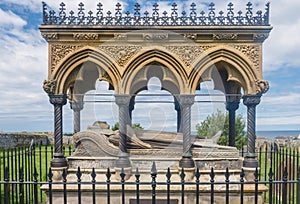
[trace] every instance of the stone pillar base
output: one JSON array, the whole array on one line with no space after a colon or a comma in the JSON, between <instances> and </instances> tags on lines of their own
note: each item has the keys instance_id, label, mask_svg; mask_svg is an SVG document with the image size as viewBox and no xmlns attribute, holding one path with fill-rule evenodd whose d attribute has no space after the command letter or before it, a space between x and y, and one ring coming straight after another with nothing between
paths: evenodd
<instances>
[{"instance_id":1,"label":"stone pillar base","mask_svg":"<svg viewBox=\"0 0 300 204\"><path fill-rule=\"evenodd\" d=\"M195 167L193 168L183 168L185 176L184 180L187 181L194 181L195 179L194 180L195 174ZM182 172L182 168L179 167L178 170L179 176Z\"/></svg>"},{"instance_id":2,"label":"stone pillar base","mask_svg":"<svg viewBox=\"0 0 300 204\"><path fill-rule=\"evenodd\" d=\"M123 171L125 175L124 179L125 181L130 179L130 178L132 174L132 168L130 167L126 167L128 168L123 168ZM117 181L121 181L121 177L120 175L122 171L122 168L115 168L115 178Z\"/></svg>"},{"instance_id":3,"label":"stone pillar base","mask_svg":"<svg viewBox=\"0 0 300 204\"><path fill-rule=\"evenodd\" d=\"M66 158L61 154L55 154L53 159L52 159L50 163L51 167L56 168L66 168L68 166Z\"/></svg>"},{"instance_id":4,"label":"stone pillar base","mask_svg":"<svg viewBox=\"0 0 300 204\"><path fill-rule=\"evenodd\" d=\"M243 167L250 168L254 168L258 167L258 160L252 157L248 157L246 156L243 162Z\"/></svg>"},{"instance_id":5,"label":"stone pillar base","mask_svg":"<svg viewBox=\"0 0 300 204\"><path fill-rule=\"evenodd\" d=\"M182 168L194 168L195 166L194 160L190 157L182 157L180 161L179 162L179 167Z\"/></svg>"},{"instance_id":6,"label":"stone pillar base","mask_svg":"<svg viewBox=\"0 0 300 204\"><path fill-rule=\"evenodd\" d=\"M55 181L62 181L63 179L62 174L63 176L63 171L67 169L67 167L63 167L59 168L51 167L51 170L53 175L52 180Z\"/></svg>"}]
</instances>

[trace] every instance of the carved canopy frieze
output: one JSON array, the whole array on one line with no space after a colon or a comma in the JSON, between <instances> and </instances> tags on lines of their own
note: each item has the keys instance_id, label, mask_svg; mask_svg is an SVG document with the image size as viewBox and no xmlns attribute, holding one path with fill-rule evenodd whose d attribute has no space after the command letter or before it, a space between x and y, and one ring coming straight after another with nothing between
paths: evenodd
<instances>
[{"instance_id":1,"label":"carved canopy frieze","mask_svg":"<svg viewBox=\"0 0 300 204\"><path fill-rule=\"evenodd\" d=\"M138 45L103 45L98 48L106 53L116 61L119 66L124 66L136 53L142 49L142 46Z\"/></svg>"},{"instance_id":2,"label":"carved canopy frieze","mask_svg":"<svg viewBox=\"0 0 300 204\"><path fill-rule=\"evenodd\" d=\"M189 67L202 53L210 48L215 47L213 46L198 46L182 45L180 46L166 46L165 48L171 52L175 54Z\"/></svg>"},{"instance_id":3,"label":"carved canopy frieze","mask_svg":"<svg viewBox=\"0 0 300 204\"><path fill-rule=\"evenodd\" d=\"M261 70L260 69L261 63L260 59L261 57L261 50L260 45L250 45L244 44L242 45L233 45L233 47L243 53L253 64L254 69L257 71Z\"/></svg>"},{"instance_id":4,"label":"carved canopy frieze","mask_svg":"<svg viewBox=\"0 0 300 204\"><path fill-rule=\"evenodd\" d=\"M50 57L51 71L52 73L58 63L67 55L70 53L75 51L80 48L84 46L85 45L79 44L51 44L50 47Z\"/></svg>"}]
</instances>

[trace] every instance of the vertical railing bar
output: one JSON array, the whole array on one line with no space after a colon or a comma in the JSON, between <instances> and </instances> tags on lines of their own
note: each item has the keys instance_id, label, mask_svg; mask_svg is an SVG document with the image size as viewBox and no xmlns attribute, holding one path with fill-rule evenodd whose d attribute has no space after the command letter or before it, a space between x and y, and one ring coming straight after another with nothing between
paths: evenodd
<instances>
[{"instance_id":1,"label":"vertical railing bar","mask_svg":"<svg viewBox=\"0 0 300 204\"><path fill-rule=\"evenodd\" d=\"M28 171L29 165L29 157L28 155L29 149L30 148L26 147L24 149L24 159L25 157L24 163L24 167L23 165L24 170L25 176L24 176L26 181L28 181L28 176L29 172L28 174L29 169ZM26 183L25 188L26 195L30 194L29 193L28 185ZM26 202L27 204L27 200L26 198Z\"/></svg>"},{"instance_id":2,"label":"vertical railing bar","mask_svg":"<svg viewBox=\"0 0 300 204\"><path fill-rule=\"evenodd\" d=\"M140 179L140 174L138 170L138 168L136 168L135 176L136 178L136 204L140 204L140 193L139 184L140 182L139 177Z\"/></svg>"},{"instance_id":3,"label":"vertical railing bar","mask_svg":"<svg viewBox=\"0 0 300 204\"><path fill-rule=\"evenodd\" d=\"M4 198L4 202L5 204L9 204L10 197L9 184L9 168L7 167L5 167L4 180L5 182L4 187L4 191L5 195Z\"/></svg>"},{"instance_id":4,"label":"vertical railing bar","mask_svg":"<svg viewBox=\"0 0 300 204\"><path fill-rule=\"evenodd\" d=\"M211 195L210 193L211 197L210 195L211 199L211 204L214 204L214 179L215 175L214 170L215 169L211 168L210 178L211 188Z\"/></svg>"},{"instance_id":5,"label":"vertical railing bar","mask_svg":"<svg viewBox=\"0 0 300 204\"><path fill-rule=\"evenodd\" d=\"M48 146L45 146L45 152L44 150L45 156L45 168L47 172L48 169Z\"/></svg>"},{"instance_id":6,"label":"vertical railing bar","mask_svg":"<svg viewBox=\"0 0 300 204\"><path fill-rule=\"evenodd\" d=\"M107 179L106 181L107 185L107 204L110 204L110 181L111 175L110 170L108 167L106 175Z\"/></svg>"},{"instance_id":7,"label":"vertical railing bar","mask_svg":"<svg viewBox=\"0 0 300 204\"><path fill-rule=\"evenodd\" d=\"M82 173L79 166L78 165L77 173L76 171L77 180L78 188L77 192L78 200L78 204L81 204L81 179Z\"/></svg>"},{"instance_id":8,"label":"vertical railing bar","mask_svg":"<svg viewBox=\"0 0 300 204\"><path fill-rule=\"evenodd\" d=\"M53 174L51 170L51 168L49 168L48 178L49 178L48 182L49 188L49 194L48 192L49 198L49 204L52 204L53 203L52 190L52 180Z\"/></svg>"},{"instance_id":9,"label":"vertical railing bar","mask_svg":"<svg viewBox=\"0 0 300 204\"><path fill-rule=\"evenodd\" d=\"M262 154L262 148L260 145L259 152L259 168L260 166L259 171L259 180L261 180L260 175L261 175L262 167L262 158L261 160Z\"/></svg>"},{"instance_id":10,"label":"vertical railing bar","mask_svg":"<svg viewBox=\"0 0 300 204\"><path fill-rule=\"evenodd\" d=\"M168 167L166 175L167 179L167 204L170 204L170 190L171 176L172 175L170 169L170 167Z\"/></svg>"},{"instance_id":11,"label":"vertical railing bar","mask_svg":"<svg viewBox=\"0 0 300 204\"><path fill-rule=\"evenodd\" d=\"M152 165L151 171L152 183L151 181L152 185L152 204L155 204L156 202L156 178L157 174L156 165L154 161Z\"/></svg>"},{"instance_id":12,"label":"vertical railing bar","mask_svg":"<svg viewBox=\"0 0 300 204\"><path fill-rule=\"evenodd\" d=\"M19 184L20 190L19 192L20 204L24 204L24 185L23 187L24 183L24 175L23 168L20 168L19 177L19 182L20 182Z\"/></svg>"},{"instance_id":13,"label":"vertical railing bar","mask_svg":"<svg viewBox=\"0 0 300 204\"><path fill-rule=\"evenodd\" d=\"M14 168L15 166L14 170L15 176L16 181L17 181L18 175L19 170L20 172L20 167L18 167L17 157L18 151L17 153L17 148L12 149L14 150L14 157L13 155L14 159ZM18 192L18 186L16 183L15 188L15 194L17 195L21 192ZM16 204L18 204L18 199L16 195Z\"/></svg>"},{"instance_id":14,"label":"vertical railing bar","mask_svg":"<svg viewBox=\"0 0 300 204\"><path fill-rule=\"evenodd\" d=\"M122 193L122 204L125 204L125 177L124 168L122 168L121 171L120 175L121 179Z\"/></svg>"},{"instance_id":15,"label":"vertical railing bar","mask_svg":"<svg viewBox=\"0 0 300 204\"><path fill-rule=\"evenodd\" d=\"M293 180L293 172L291 164L292 166L292 148L289 148L289 155L288 153L289 157L289 169L290 173L289 174L289 178L287 179L292 180ZM291 203L292 199L293 201L292 196L292 183L290 183L288 184L289 192L289 199L288 197L289 203Z\"/></svg>"},{"instance_id":16,"label":"vertical railing bar","mask_svg":"<svg viewBox=\"0 0 300 204\"><path fill-rule=\"evenodd\" d=\"M3 161L2 154L1 154L3 151L0 147L0 181L4 181L4 178L2 178L2 172L3 170L3 176L4 174L4 169L2 170L2 165L1 165ZM2 185L1 183L0 186L0 197L2 192L3 192ZM2 196L0 199L0 204L2 204Z\"/></svg>"},{"instance_id":17,"label":"vertical railing bar","mask_svg":"<svg viewBox=\"0 0 300 204\"><path fill-rule=\"evenodd\" d=\"M258 168L256 167L254 175L255 176L254 180L255 184L255 202L253 203L257 204L258 202L258 183L259 179L258 181L259 175Z\"/></svg>"},{"instance_id":18,"label":"vertical railing bar","mask_svg":"<svg viewBox=\"0 0 300 204\"><path fill-rule=\"evenodd\" d=\"M34 204L38 204L38 176L36 166L34 169Z\"/></svg>"},{"instance_id":19,"label":"vertical railing bar","mask_svg":"<svg viewBox=\"0 0 300 204\"><path fill-rule=\"evenodd\" d=\"M185 178L184 168L182 168L180 176L181 178L181 203L184 204L185 194L184 192Z\"/></svg>"},{"instance_id":20,"label":"vertical railing bar","mask_svg":"<svg viewBox=\"0 0 300 204\"><path fill-rule=\"evenodd\" d=\"M199 186L200 180L200 172L198 166L195 174L196 180L196 204L199 204L200 200L199 202L200 192Z\"/></svg>"},{"instance_id":21,"label":"vertical railing bar","mask_svg":"<svg viewBox=\"0 0 300 204\"><path fill-rule=\"evenodd\" d=\"M271 165L269 172L268 177L269 175L269 204L272 204L273 202L273 196L272 198L273 190L273 183L272 185L273 181L273 176L272 167Z\"/></svg>"},{"instance_id":22,"label":"vertical railing bar","mask_svg":"<svg viewBox=\"0 0 300 204\"><path fill-rule=\"evenodd\" d=\"M10 170L11 176L11 181L17 181L17 178L14 177L14 164L13 160L14 150L12 149L10 149L10 166L11 172ZM15 198L17 201L18 196L15 196L15 187L17 186L16 184L12 184L11 190L12 198L11 197L12 204L16 203L15 202Z\"/></svg>"},{"instance_id":23,"label":"vertical railing bar","mask_svg":"<svg viewBox=\"0 0 300 204\"><path fill-rule=\"evenodd\" d=\"M229 181L230 183L229 179L230 175L228 167L227 166L225 175L226 189L226 204L229 204Z\"/></svg>"},{"instance_id":24,"label":"vertical railing bar","mask_svg":"<svg viewBox=\"0 0 300 204\"><path fill-rule=\"evenodd\" d=\"M42 181L42 151L41 153L42 149L41 151L42 142L40 142L39 149L39 175L40 173L39 178L39 180ZM39 189L40 201L41 203L42 201L42 194L41 189ZM47 163L47 160L46 161Z\"/></svg>"},{"instance_id":25,"label":"vertical railing bar","mask_svg":"<svg viewBox=\"0 0 300 204\"><path fill-rule=\"evenodd\" d=\"M296 200L297 202L295 203L300 204L300 168L298 165L297 172L298 170L297 175L298 179L297 177L297 182L296 193L297 191ZM298 160L300 159L297 157L297 159ZM298 156L298 152L297 151L297 155Z\"/></svg>"},{"instance_id":26,"label":"vertical railing bar","mask_svg":"<svg viewBox=\"0 0 300 204\"><path fill-rule=\"evenodd\" d=\"M96 180L96 174L95 169L93 166L91 174L92 180L92 196L93 204L96 204L96 184L95 186Z\"/></svg>"},{"instance_id":27,"label":"vertical railing bar","mask_svg":"<svg viewBox=\"0 0 300 204\"><path fill-rule=\"evenodd\" d=\"M264 181L267 181L267 173L268 165L267 167L268 163L269 162L267 162L269 154L268 150L268 146L266 144L265 153L266 151L265 156L265 160L264 164L265 162L264 167Z\"/></svg>"},{"instance_id":28,"label":"vertical railing bar","mask_svg":"<svg viewBox=\"0 0 300 204\"><path fill-rule=\"evenodd\" d=\"M65 169L64 168L62 173L63 183L63 190L64 204L67 204L67 170Z\"/></svg>"},{"instance_id":29,"label":"vertical railing bar","mask_svg":"<svg viewBox=\"0 0 300 204\"><path fill-rule=\"evenodd\" d=\"M295 146L293 149L292 156L292 170L291 168L292 172L292 180L296 180L295 176L297 172L296 170L297 166L295 166L296 162L295 161L296 154L295 150ZM296 183L291 184L292 186L292 203L295 203L295 191Z\"/></svg>"},{"instance_id":30,"label":"vertical railing bar","mask_svg":"<svg viewBox=\"0 0 300 204\"><path fill-rule=\"evenodd\" d=\"M287 178L288 174L287 171L287 167L284 168L283 176L282 195L282 204L286 204L287 202Z\"/></svg>"}]
</instances>

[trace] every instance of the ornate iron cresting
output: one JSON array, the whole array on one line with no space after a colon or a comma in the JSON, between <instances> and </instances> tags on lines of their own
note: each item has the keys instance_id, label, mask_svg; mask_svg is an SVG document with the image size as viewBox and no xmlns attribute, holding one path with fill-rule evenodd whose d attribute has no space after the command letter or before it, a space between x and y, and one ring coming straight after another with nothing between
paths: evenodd
<instances>
[{"instance_id":1,"label":"ornate iron cresting","mask_svg":"<svg viewBox=\"0 0 300 204\"><path fill-rule=\"evenodd\" d=\"M207 12L203 11L199 13L197 12L196 3L191 3L189 11L178 12L178 6L176 3L172 3L170 11L163 11L161 14L159 10L159 5L155 3L151 12L146 11L142 13L140 4L136 3L134 6L134 12L130 13L130 11L124 11L121 4L117 2L114 14L110 11L104 13L103 6L100 2L97 5L97 12L90 11L85 12L84 4L80 3L78 6L78 12L71 11L67 11L66 6L63 2L60 5L59 11L51 10L50 9L44 1L43 4L43 25L58 25L99 26L269 26L269 9L270 3L265 4L265 12L259 10L256 12L253 11L253 6L251 2L247 3L245 12L240 11L236 12L234 10L233 3L228 4L227 12L220 11L216 12L215 4L210 2Z\"/></svg>"}]
</instances>

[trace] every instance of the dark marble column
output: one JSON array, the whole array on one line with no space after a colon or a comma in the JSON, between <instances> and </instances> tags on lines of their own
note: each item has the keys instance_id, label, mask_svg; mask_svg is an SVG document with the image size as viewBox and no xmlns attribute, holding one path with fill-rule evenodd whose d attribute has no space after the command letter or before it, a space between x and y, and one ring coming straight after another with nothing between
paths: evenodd
<instances>
[{"instance_id":1,"label":"dark marble column","mask_svg":"<svg viewBox=\"0 0 300 204\"><path fill-rule=\"evenodd\" d=\"M131 97L129 105L129 112L130 122L129 120L130 124L128 125L132 126L132 112L134 109L135 101L135 97Z\"/></svg>"},{"instance_id":2,"label":"dark marble column","mask_svg":"<svg viewBox=\"0 0 300 204\"><path fill-rule=\"evenodd\" d=\"M226 102L226 109L228 110L229 114L229 146L230 146L234 147L235 145L236 129L235 127L236 111L239 107L239 101L228 101L230 102Z\"/></svg>"},{"instance_id":3,"label":"dark marble column","mask_svg":"<svg viewBox=\"0 0 300 204\"><path fill-rule=\"evenodd\" d=\"M175 103L175 109L177 112L177 132L182 132L181 126L182 128L181 123L181 110L180 105L178 101L178 100L175 99L174 105Z\"/></svg>"},{"instance_id":4,"label":"dark marble column","mask_svg":"<svg viewBox=\"0 0 300 204\"><path fill-rule=\"evenodd\" d=\"M182 158L179 163L179 166L185 168L191 168L195 167L195 165L192 157L191 146L192 146L191 139L191 107L194 103L194 101L195 95L180 95L178 100L180 104L181 112L181 117L182 124L181 122L182 127L183 141L183 151Z\"/></svg>"},{"instance_id":5,"label":"dark marble column","mask_svg":"<svg viewBox=\"0 0 300 204\"><path fill-rule=\"evenodd\" d=\"M65 158L63 154L63 124L62 109L63 105L65 105L67 101L67 95L63 94L59 95L51 94L49 94L50 103L54 105L54 142L55 150L54 157L51 161L51 167L66 167L67 163Z\"/></svg>"},{"instance_id":6,"label":"dark marble column","mask_svg":"<svg viewBox=\"0 0 300 204\"><path fill-rule=\"evenodd\" d=\"M243 96L243 102L247 107L247 153L244 160L243 166L253 168L258 167L258 160L256 160L255 150L256 134L256 107L260 102L261 95L247 95Z\"/></svg>"},{"instance_id":7,"label":"dark marble column","mask_svg":"<svg viewBox=\"0 0 300 204\"><path fill-rule=\"evenodd\" d=\"M83 102L79 102L71 101L70 104L71 108L73 111L73 117L74 117L73 119L74 133L80 132L81 126L81 117L80 113L83 108Z\"/></svg>"},{"instance_id":8,"label":"dark marble column","mask_svg":"<svg viewBox=\"0 0 300 204\"><path fill-rule=\"evenodd\" d=\"M131 166L129 158L129 155L127 151L127 125L129 125L131 120L129 114L129 109L130 95L115 95L115 101L119 108L119 132L120 136L119 141L119 158L116 162L116 167L119 168L127 168Z\"/></svg>"}]
</instances>

